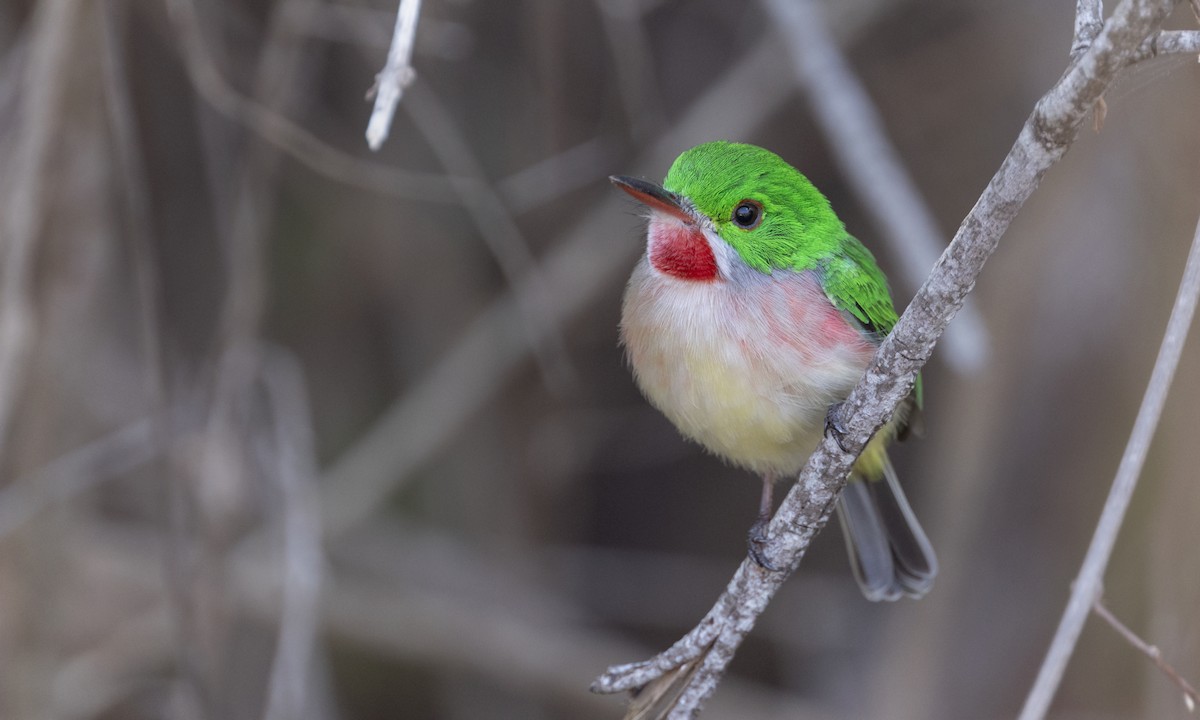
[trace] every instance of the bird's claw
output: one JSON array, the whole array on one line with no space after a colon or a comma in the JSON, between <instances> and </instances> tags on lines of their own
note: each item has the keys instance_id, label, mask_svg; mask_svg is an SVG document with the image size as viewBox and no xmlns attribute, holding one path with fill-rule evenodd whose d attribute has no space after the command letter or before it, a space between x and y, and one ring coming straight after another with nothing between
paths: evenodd
<instances>
[{"instance_id":1,"label":"bird's claw","mask_svg":"<svg viewBox=\"0 0 1200 720\"><path fill-rule=\"evenodd\" d=\"M840 414L844 403L838 403L830 406L826 414L824 430L825 435L833 438L839 447L844 452L850 452L843 441L847 431Z\"/></svg>"},{"instance_id":2,"label":"bird's claw","mask_svg":"<svg viewBox=\"0 0 1200 720\"><path fill-rule=\"evenodd\" d=\"M749 556L755 563L766 570L774 572L781 569L770 561L765 554L769 540L767 532L768 521L761 519L750 528L747 540Z\"/></svg>"}]
</instances>

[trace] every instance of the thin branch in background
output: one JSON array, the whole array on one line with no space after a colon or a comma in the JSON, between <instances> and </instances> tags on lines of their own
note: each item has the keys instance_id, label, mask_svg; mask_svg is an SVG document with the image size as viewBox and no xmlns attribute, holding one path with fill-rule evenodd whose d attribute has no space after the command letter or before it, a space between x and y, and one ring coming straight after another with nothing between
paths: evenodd
<instances>
[{"instance_id":1,"label":"thin branch in background","mask_svg":"<svg viewBox=\"0 0 1200 720\"><path fill-rule=\"evenodd\" d=\"M863 377L840 408L845 431L840 438L824 437L768 527L768 557L783 572L770 572L745 559L710 612L681 642L649 661L612 667L592 684L595 692L618 692L639 687L694 659L700 663L667 717L694 718L720 682L738 648L784 581L796 570L814 536L827 523L847 475L866 442L908 393L937 341L965 299L1001 237L1044 176L1072 144L1088 110L1173 7L1171 0L1124 0L1095 42L1039 101L1022 128L1016 142L927 279L884 342Z\"/></svg>"},{"instance_id":2,"label":"thin branch in background","mask_svg":"<svg viewBox=\"0 0 1200 720\"><path fill-rule=\"evenodd\" d=\"M60 140L64 104L81 22L79 16L83 6L71 0L50 0L35 5L30 25L32 46L21 84L25 96L17 115L17 140L13 146L13 157L6 160L2 185L3 211L0 221L0 457L5 450L12 419L19 401L27 363L34 339L36 321L31 287L35 252L45 217L51 157Z\"/></svg>"},{"instance_id":3,"label":"thin branch in background","mask_svg":"<svg viewBox=\"0 0 1200 720\"><path fill-rule=\"evenodd\" d=\"M194 0L168 0L169 14L181 45L185 68L198 94L221 114L273 141L249 145L249 152L237 152L226 142L216 148L229 154L224 161L211 151L213 166L233 177L209 176L215 205L228 220L220 229L218 248L222 252L224 289L217 319L217 337L199 388L205 424L192 455L169 481L165 568L167 591L176 620L182 687L208 715L224 715L230 686L222 665L233 631L230 598L224 584L226 557L237 535L236 523L244 509L249 486L247 398L261 372L258 341L267 295L265 241L278 185L270 180L281 156L275 148L299 152L298 159L328 170L347 158L286 119L284 113L300 94L298 65L303 56L292 29L318 4L317 0L286 0L272 5L253 76L253 99L235 93L221 76L206 43Z\"/></svg>"},{"instance_id":4,"label":"thin branch in background","mask_svg":"<svg viewBox=\"0 0 1200 720\"><path fill-rule=\"evenodd\" d=\"M322 3L310 22L297 28L298 32L331 42L355 44L363 49L387 49L392 36L385 23L394 13L362 5ZM474 46L474 34L470 27L460 22L426 16L421 18L421 32L415 41L414 53L451 61L460 61L467 58Z\"/></svg>"},{"instance_id":5,"label":"thin branch in background","mask_svg":"<svg viewBox=\"0 0 1200 720\"><path fill-rule=\"evenodd\" d=\"M1039 720L1045 717L1075 648L1091 608L1100 596L1104 574L1148 452L1172 383L1200 295L1200 223L1198 223L1181 281L1155 364L1127 445L1079 573L1072 585L1071 595L1052 642L1023 708L1019 720Z\"/></svg>"},{"instance_id":6,"label":"thin branch in background","mask_svg":"<svg viewBox=\"0 0 1200 720\"><path fill-rule=\"evenodd\" d=\"M273 473L281 491L284 535L284 557L279 630L268 688L264 720L297 720L305 717L311 705L308 693L318 637L319 605L324 559L321 544L319 493L316 482L317 472L310 412L303 374L297 360L281 350L269 350L263 362L263 381L274 434L273 443L275 466Z\"/></svg>"},{"instance_id":7,"label":"thin branch in background","mask_svg":"<svg viewBox=\"0 0 1200 720\"><path fill-rule=\"evenodd\" d=\"M661 93L655 82L655 68L652 46L642 20L644 10L631 0L596 0L617 79L617 85L632 137L636 140L657 134L666 123L666 116L661 103Z\"/></svg>"},{"instance_id":8,"label":"thin branch in background","mask_svg":"<svg viewBox=\"0 0 1200 720\"><path fill-rule=\"evenodd\" d=\"M152 460L159 451L153 441L152 422L148 419L141 419L63 454L28 476L20 478L0 490L0 542L54 504L64 502L107 480L122 476Z\"/></svg>"},{"instance_id":9,"label":"thin branch in background","mask_svg":"<svg viewBox=\"0 0 1200 720\"><path fill-rule=\"evenodd\" d=\"M596 177L604 175L603 169L613 156L612 147L601 137L595 137L535 163L497 181L496 191L515 216L550 203L566 194L580 189L595 182Z\"/></svg>"},{"instance_id":10,"label":"thin branch in background","mask_svg":"<svg viewBox=\"0 0 1200 720\"><path fill-rule=\"evenodd\" d=\"M553 300L544 273L539 267L526 238L486 179L483 168L469 144L457 128L454 118L428 86L414 87L405 109L415 125L450 176L470 180L458 192L478 233L495 259L509 287L524 286L528 291L518 295L526 339L532 348L547 387L555 394L563 395L575 384L575 377L558 322L552 315Z\"/></svg>"},{"instance_id":11,"label":"thin branch in background","mask_svg":"<svg viewBox=\"0 0 1200 720\"><path fill-rule=\"evenodd\" d=\"M944 247L945 237L888 138L879 114L864 87L847 63L830 32L821 8L810 0L765 0L764 5L788 48L796 77L807 95L815 117L842 172L871 215L877 230L887 239L910 287L920 286ZM962 374L978 370L986 361L989 343L984 321L970 301L945 336L945 361Z\"/></svg>"},{"instance_id":12,"label":"thin branch in background","mask_svg":"<svg viewBox=\"0 0 1200 720\"><path fill-rule=\"evenodd\" d=\"M388 136L395 112L404 91L415 79L415 71L411 64L416 28L420 10L420 0L400 0L392 41L385 66L376 78L375 84L368 96L373 92L375 101L373 110L368 122L366 137L369 147L374 151L378 151Z\"/></svg>"},{"instance_id":13,"label":"thin branch in background","mask_svg":"<svg viewBox=\"0 0 1200 720\"><path fill-rule=\"evenodd\" d=\"M138 141L139 130L128 83L128 74L123 55L126 0L105 0L101 4L100 59L106 107L115 149L114 153L128 214L125 233L130 242L142 355L146 368L144 380L149 401L153 408L161 408L165 401L164 377L160 325L160 284L157 270L158 260L153 241L152 216L150 194L141 147ZM165 423L154 423L159 428L165 428Z\"/></svg>"},{"instance_id":14,"label":"thin branch in background","mask_svg":"<svg viewBox=\"0 0 1200 720\"><path fill-rule=\"evenodd\" d=\"M386 196L440 203L457 203L455 187L465 181L460 179L455 181L440 175L408 171L360 159L333 147L287 118L240 94L229 85L220 74L203 40L191 0L166 0L181 40L188 74L198 93L220 113L247 127L313 171L347 185L361 188Z\"/></svg>"},{"instance_id":15,"label":"thin branch in background","mask_svg":"<svg viewBox=\"0 0 1200 720\"><path fill-rule=\"evenodd\" d=\"M1134 647L1148 657L1183 694L1186 708L1190 712L1194 712L1197 702L1200 702L1200 695L1194 687L1178 673L1176 669L1164 659L1158 647L1147 643L1143 640L1116 617L1103 601L1103 597L1097 597L1092 606L1092 611L1103 619Z\"/></svg>"},{"instance_id":16,"label":"thin branch in background","mask_svg":"<svg viewBox=\"0 0 1200 720\"><path fill-rule=\"evenodd\" d=\"M92 720L102 717L121 701L135 695L138 690L143 688L147 674L158 672L173 650L170 646L171 633L169 613L163 605L146 611L132 612L123 620L110 628L103 638L63 658L53 672L51 706L45 709L46 716L61 720ZM144 567L154 567L154 560L149 560ZM177 718L185 714L179 713L173 716Z\"/></svg>"},{"instance_id":17,"label":"thin branch in background","mask_svg":"<svg viewBox=\"0 0 1200 720\"><path fill-rule=\"evenodd\" d=\"M355 44L362 48L383 49L389 48L392 35L384 24L385 18L390 20L394 13L376 8L334 3L326 3L321 6L308 25L296 28L298 31L327 41ZM430 24L428 18L423 26L427 32Z\"/></svg>"}]
</instances>

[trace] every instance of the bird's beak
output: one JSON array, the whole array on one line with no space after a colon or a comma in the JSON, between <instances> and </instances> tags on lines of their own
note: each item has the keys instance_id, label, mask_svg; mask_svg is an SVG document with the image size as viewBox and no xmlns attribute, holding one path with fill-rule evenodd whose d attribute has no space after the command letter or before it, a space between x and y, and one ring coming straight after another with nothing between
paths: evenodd
<instances>
[{"instance_id":1,"label":"bird's beak","mask_svg":"<svg viewBox=\"0 0 1200 720\"><path fill-rule=\"evenodd\" d=\"M629 176L610 176L610 181L616 186L650 208L664 212L688 223L695 223L694 219L685 207L680 196L665 189L657 184Z\"/></svg>"}]
</instances>

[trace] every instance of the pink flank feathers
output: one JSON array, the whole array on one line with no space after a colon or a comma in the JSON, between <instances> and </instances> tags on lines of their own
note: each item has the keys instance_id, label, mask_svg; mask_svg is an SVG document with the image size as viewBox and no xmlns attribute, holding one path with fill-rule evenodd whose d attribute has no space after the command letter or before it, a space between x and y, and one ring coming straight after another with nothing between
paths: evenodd
<instances>
[{"instance_id":1,"label":"pink flank feathers","mask_svg":"<svg viewBox=\"0 0 1200 720\"><path fill-rule=\"evenodd\" d=\"M797 471L819 440L827 407L843 399L870 361L875 349L871 340L828 300L814 271L776 270L768 274L749 269L714 232L666 218L652 216L648 252L631 277L625 300L621 333L636 378L645 395L686 435L733 463L762 474L789 475ZM670 263L655 262L656 244L669 249ZM713 257L690 247L697 240L704 243Z\"/></svg>"}]
</instances>

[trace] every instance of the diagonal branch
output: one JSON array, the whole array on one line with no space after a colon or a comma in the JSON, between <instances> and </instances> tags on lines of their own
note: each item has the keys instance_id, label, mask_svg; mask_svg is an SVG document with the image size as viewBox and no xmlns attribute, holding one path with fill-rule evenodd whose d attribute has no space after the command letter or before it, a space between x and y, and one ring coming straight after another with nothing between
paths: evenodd
<instances>
[{"instance_id":1,"label":"diagonal branch","mask_svg":"<svg viewBox=\"0 0 1200 720\"><path fill-rule=\"evenodd\" d=\"M785 579L797 568L813 537L826 524L852 464L872 433L890 417L898 403L909 391L940 336L963 303L1000 238L1047 171L1070 148L1087 113L1121 68L1129 63L1144 40L1158 27L1174 5L1171 0L1124 0L1094 42L1036 105L1009 153L888 338L882 344L871 366L843 405L842 418L846 430L840 442L827 436L808 462L769 527L771 560L785 572L769 572L745 560L716 604L696 628L664 654L645 662L611 668L592 685L594 692L616 692L638 687L693 659L699 664L667 717L695 718L705 700L712 694L740 644Z\"/></svg>"},{"instance_id":2,"label":"diagonal branch","mask_svg":"<svg viewBox=\"0 0 1200 720\"><path fill-rule=\"evenodd\" d=\"M1100 596L1104 573L1150 446L1178 364L1200 293L1200 224L1198 224L1179 289L1147 388L1126 448L1078 576L1072 586L1071 595L1053 640L1020 716L1021 720L1039 720L1045 716L1092 607Z\"/></svg>"},{"instance_id":3,"label":"diagonal branch","mask_svg":"<svg viewBox=\"0 0 1200 720\"><path fill-rule=\"evenodd\" d=\"M415 71L411 65L417 22L420 10L420 0L401 0L397 13L393 37L385 67L377 76L375 86L372 90L375 101L366 132L366 138L371 149L377 151L387 139L397 106L405 88L415 80Z\"/></svg>"}]
</instances>

